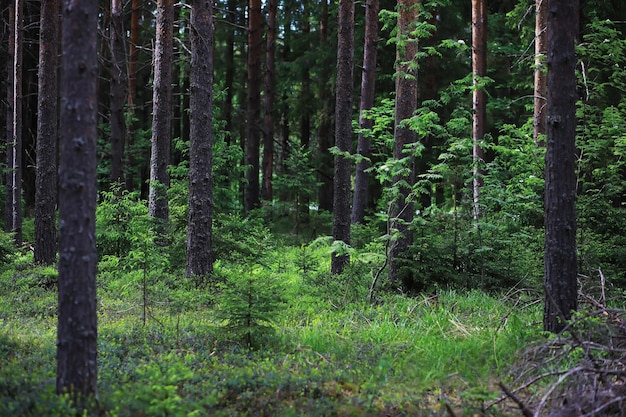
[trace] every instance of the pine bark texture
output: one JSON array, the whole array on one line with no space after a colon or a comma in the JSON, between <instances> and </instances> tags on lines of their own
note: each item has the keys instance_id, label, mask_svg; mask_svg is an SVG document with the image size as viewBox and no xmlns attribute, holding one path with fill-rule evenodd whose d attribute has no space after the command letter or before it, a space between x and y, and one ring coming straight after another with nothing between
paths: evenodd
<instances>
[{"instance_id":1,"label":"pine bark texture","mask_svg":"<svg viewBox=\"0 0 626 417\"><path fill-rule=\"evenodd\" d=\"M98 0L80 1L65 0L63 7L62 51L61 106L61 152L59 176L59 258L58 295L59 299L57 345L57 393L70 392L77 404L81 404L86 397L97 394L97 341L96 274L97 260L95 236L97 110L96 84L97 72L97 53L96 49L98 9Z\"/></svg>"},{"instance_id":2,"label":"pine bark texture","mask_svg":"<svg viewBox=\"0 0 626 417\"><path fill-rule=\"evenodd\" d=\"M565 325L562 318L568 320L577 308L576 216L575 211L576 187L576 103L577 99L575 67L576 63L575 44L578 28L578 0L550 0L548 7L548 32L547 36L548 50L548 98L547 141L545 161L545 283L544 331L559 333Z\"/></svg>"},{"instance_id":3,"label":"pine bark texture","mask_svg":"<svg viewBox=\"0 0 626 417\"><path fill-rule=\"evenodd\" d=\"M110 113L111 144L110 179L112 183L118 183L122 181L124 177L123 172L123 165L124 147L126 136L126 126L124 108L127 98L127 87L128 83L126 57L124 38L125 34L123 24L123 5L122 0L111 0L110 35L111 66L110 71L111 75L110 86Z\"/></svg>"},{"instance_id":4,"label":"pine bark texture","mask_svg":"<svg viewBox=\"0 0 626 417\"><path fill-rule=\"evenodd\" d=\"M14 2L9 1L8 12L8 32L7 81L6 85L7 89L6 104L7 108L6 119L6 158L5 193L5 205L4 228L5 232L11 232L13 223L12 218L12 201L13 177L11 169L13 162L13 129L14 73L14 66L15 16L15 11Z\"/></svg>"},{"instance_id":5,"label":"pine bark texture","mask_svg":"<svg viewBox=\"0 0 626 417\"><path fill-rule=\"evenodd\" d=\"M167 169L170 163L171 139L172 64L173 60L173 23L174 11L173 0L157 0L157 24L154 63L152 137L150 171L149 204L149 215L159 221L162 227L169 219L169 209L167 195L167 189L169 185L169 175Z\"/></svg>"},{"instance_id":6,"label":"pine bark texture","mask_svg":"<svg viewBox=\"0 0 626 417\"><path fill-rule=\"evenodd\" d=\"M12 118L12 138L10 151L12 158L8 167L11 174L11 231L14 235L14 241L19 246L22 242L22 149L23 145L22 138L22 128L23 122L22 113L22 81L23 43L23 0L16 0L15 3L13 57L13 86L12 107L13 111Z\"/></svg>"},{"instance_id":7,"label":"pine bark texture","mask_svg":"<svg viewBox=\"0 0 626 417\"><path fill-rule=\"evenodd\" d=\"M188 277L197 279L202 284L213 272L212 230L213 206L212 146L213 142L212 118L213 98L213 52L214 32L212 0L191 0L191 45L192 51L190 71L191 82L190 99L190 139L189 206L187 244L187 258L186 273Z\"/></svg>"},{"instance_id":8,"label":"pine bark texture","mask_svg":"<svg viewBox=\"0 0 626 417\"><path fill-rule=\"evenodd\" d=\"M318 92L320 111L318 132L319 160L318 182L321 184L318 191L318 199L319 209L329 212L333 210L334 193L333 178L334 163L333 158L329 150L333 145L334 138L333 138L335 118L335 109L336 101L333 92L333 86L330 81L332 78L332 64L329 62L324 62L321 66L318 78ZM328 40L329 12L328 0L322 0L321 2L319 39L320 43L320 50L324 50L331 47Z\"/></svg>"},{"instance_id":9,"label":"pine bark texture","mask_svg":"<svg viewBox=\"0 0 626 417\"><path fill-rule=\"evenodd\" d=\"M412 232L409 226L414 216L414 207L412 195L412 186L414 182L414 157L406 153L406 149L416 142L416 133L407 127L403 125L403 121L412 117L417 107L417 95L418 91L416 58L418 50L417 40L411 32L411 28L418 17L418 0L400 0L398 4L398 34L402 43L397 45L396 70L395 126L394 139L394 159L402 159L409 156L408 174L394 177L394 185L399 189L391 208L391 234L397 237L392 241L389 257L389 278L393 287L400 286L409 291L413 286L412 279L406 269L407 264L406 253L412 242Z\"/></svg>"},{"instance_id":10,"label":"pine bark texture","mask_svg":"<svg viewBox=\"0 0 626 417\"><path fill-rule=\"evenodd\" d=\"M548 0L536 0L535 50L534 92L534 139L538 146L545 146L545 140L541 138L541 135L545 135L546 131L547 109L546 110L547 79L546 64L545 60L546 56L547 22L547 10Z\"/></svg>"},{"instance_id":11,"label":"pine bark texture","mask_svg":"<svg viewBox=\"0 0 626 417\"><path fill-rule=\"evenodd\" d=\"M273 190L272 183L274 159L274 113L276 70L275 65L275 60L277 25L276 17L277 9L277 0L268 0L268 12L266 46L266 61L265 84L264 109L264 132L262 170L263 174L262 178L261 197L263 200L270 201L273 199Z\"/></svg>"},{"instance_id":12,"label":"pine bark texture","mask_svg":"<svg viewBox=\"0 0 626 417\"><path fill-rule=\"evenodd\" d=\"M139 24L141 8L141 0L132 0L131 7L131 14L130 35L128 67L128 103L131 107L136 105L137 93L137 68L139 53L139 30L140 32Z\"/></svg>"},{"instance_id":13,"label":"pine bark texture","mask_svg":"<svg viewBox=\"0 0 626 417\"><path fill-rule=\"evenodd\" d=\"M259 177L260 138L261 132L261 104L262 64L263 39L262 35L263 24L261 0L250 0L248 11L248 84L247 107L247 122L246 161L247 169L246 173L245 212L247 213L254 209L259 207L260 190Z\"/></svg>"},{"instance_id":14,"label":"pine bark texture","mask_svg":"<svg viewBox=\"0 0 626 417\"><path fill-rule=\"evenodd\" d=\"M339 7L338 38L337 69L336 115L335 132L335 145L341 153L350 153L352 144L352 103L354 52L354 21L355 7L354 0L340 0ZM334 187L333 202L333 240L350 244L350 222L351 212L350 208L351 184L351 160L343 155L336 155L334 162L334 172L333 183ZM345 267L349 262L348 254L340 255L332 254L331 273L336 274L342 273Z\"/></svg>"},{"instance_id":15,"label":"pine bark texture","mask_svg":"<svg viewBox=\"0 0 626 417\"><path fill-rule=\"evenodd\" d=\"M474 88L473 91L473 160L474 164L473 187L473 213L475 225L477 225L481 216L480 201L480 190L483 185L483 177L484 173L481 167L484 162L484 152L480 144L484 138L486 123L486 102L487 98L485 90L479 86L483 83L482 79L486 76L487 64L487 9L486 0L472 0L472 57L473 79Z\"/></svg>"},{"instance_id":16,"label":"pine bark texture","mask_svg":"<svg viewBox=\"0 0 626 417\"><path fill-rule=\"evenodd\" d=\"M58 113L57 57L58 51L58 20L59 4L57 0L41 0L38 85L38 107L37 146L35 235L34 256L35 262L46 265L52 265L56 260L57 247L56 214L57 197Z\"/></svg>"},{"instance_id":17,"label":"pine bark texture","mask_svg":"<svg viewBox=\"0 0 626 417\"><path fill-rule=\"evenodd\" d=\"M361 84L359 127L363 129L371 129L374 121L365 117L365 113L373 107L375 98L375 86L377 53L379 0L367 0L366 5L364 57ZM364 158L356 164L355 183L352 210L352 223L364 223L365 213L368 201L369 175L367 171L371 166L371 142L369 137L362 133L358 133L357 154Z\"/></svg>"}]
</instances>

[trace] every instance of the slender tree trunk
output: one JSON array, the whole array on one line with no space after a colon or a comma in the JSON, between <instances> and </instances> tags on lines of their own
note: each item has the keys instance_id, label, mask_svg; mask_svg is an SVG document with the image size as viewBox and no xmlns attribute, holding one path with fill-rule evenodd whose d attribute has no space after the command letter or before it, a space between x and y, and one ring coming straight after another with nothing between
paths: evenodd
<instances>
[{"instance_id":1,"label":"slender tree trunk","mask_svg":"<svg viewBox=\"0 0 626 417\"><path fill-rule=\"evenodd\" d=\"M132 0L131 7L131 16L128 63L128 97L127 101L130 112L137 117L137 80L138 72L137 67L139 51L138 47L139 43L139 20L141 12L141 0ZM135 171L133 168L135 164L132 148L134 133L137 127L135 122L131 122L128 127L126 146L127 168L125 175L125 188L128 190L134 190L135 186Z\"/></svg>"},{"instance_id":2,"label":"slender tree trunk","mask_svg":"<svg viewBox=\"0 0 626 417\"><path fill-rule=\"evenodd\" d=\"M311 119L310 115L312 110L311 99L311 86L310 69L312 64L306 57L301 72L302 91L300 96L301 103L300 126L300 143L305 151L309 151L311 132ZM301 30L304 43L303 47L305 51L309 50L311 45L309 44L310 32L310 13L309 0L301 0L302 4Z\"/></svg>"},{"instance_id":3,"label":"slender tree trunk","mask_svg":"<svg viewBox=\"0 0 626 417\"><path fill-rule=\"evenodd\" d=\"M15 6L13 2L9 0L8 13L8 48L7 71L7 95L6 99L7 107L7 113L6 117L7 121L6 136L6 183L4 228L5 232L11 232L13 224L12 215L13 174L12 172L13 156L13 142L14 134L13 129L14 107L14 65L15 57L14 53L15 45Z\"/></svg>"},{"instance_id":4,"label":"slender tree trunk","mask_svg":"<svg viewBox=\"0 0 626 417\"><path fill-rule=\"evenodd\" d=\"M377 51L379 0L366 0L366 14L365 39L361 87L360 108L359 125L361 129L372 129L373 121L369 118L365 117L365 113L373 107L375 98L375 87ZM364 158L357 162L356 169L352 213L352 223L363 223L368 200L369 180L369 175L367 171L371 166L371 146L369 136L361 132L358 136L357 154Z\"/></svg>"},{"instance_id":5,"label":"slender tree trunk","mask_svg":"<svg viewBox=\"0 0 626 417\"><path fill-rule=\"evenodd\" d=\"M124 108L128 96L127 93L126 56L124 42L123 15L123 5L122 0L111 0L110 35L111 66L110 103L111 113L110 117L111 133L111 160L110 179L112 183L120 183L123 179L123 167L124 147L126 136L126 126Z\"/></svg>"},{"instance_id":6,"label":"slender tree trunk","mask_svg":"<svg viewBox=\"0 0 626 417\"><path fill-rule=\"evenodd\" d=\"M161 224L159 228L163 231L162 227L168 221L169 215L167 192L169 185L169 175L167 169L170 163L171 139L172 64L173 58L173 25L174 7L173 0L157 0L157 24L154 66L154 77L152 135L151 160L149 198L149 215L158 220Z\"/></svg>"},{"instance_id":7,"label":"slender tree trunk","mask_svg":"<svg viewBox=\"0 0 626 417\"><path fill-rule=\"evenodd\" d=\"M268 12L266 48L265 94L264 101L265 106L264 123L263 162L263 176L261 192L261 196L263 200L271 201L273 197L272 182L274 158L274 117L275 83L276 74L275 63L276 35L276 24L277 0L268 0Z\"/></svg>"},{"instance_id":8,"label":"slender tree trunk","mask_svg":"<svg viewBox=\"0 0 626 417\"><path fill-rule=\"evenodd\" d=\"M57 0L42 0L41 4L38 85L38 103L36 193L35 234L34 261L46 265L52 265L56 260L57 244L56 221L57 187L57 174L58 96L57 73L58 35L58 20L59 4Z\"/></svg>"},{"instance_id":9,"label":"slender tree trunk","mask_svg":"<svg viewBox=\"0 0 626 417\"><path fill-rule=\"evenodd\" d=\"M234 91L235 69L235 25L236 21L235 16L237 12L237 4L236 0L228 0L227 5L226 19L229 24L226 29L227 30L225 68L225 81L226 97L224 105L225 131L230 134L226 138L229 144L235 135L235 130L233 127L233 107Z\"/></svg>"},{"instance_id":10,"label":"slender tree trunk","mask_svg":"<svg viewBox=\"0 0 626 417\"><path fill-rule=\"evenodd\" d=\"M191 82L190 99L190 134L189 209L187 243L187 260L186 271L187 277L196 277L201 285L213 273L212 231L213 209L212 145L213 141L212 118L213 96L213 48L214 34L212 2L204 0L192 0L191 21L191 43L192 53L190 71Z\"/></svg>"},{"instance_id":11,"label":"slender tree trunk","mask_svg":"<svg viewBox=\"0 0 626 417\"><path fill-rule=\"evenodd\" d=\"M65 0L63 8L61 102L61 151L59 183L60 188L59 199L59 261L58 294L59 300L57 342L57 394L69 392L76 405L84 406L88 397L97 395L97 340L96 275L97 257L95 241L97 108L96 104L97 52L96 48L98 8L97 0L81 1Z\"/></svg>"},{"instance_id":12,"label":"slender tree trunk","mask_svg":"<svg viewBox=\"0 0 626 417\"><path fill-rule=\"evenodd\" d=\"M546 57L546 43L547 33L546 29L548 0L536 0L535 50L534 92L534 137L535 143L539 146L545 146L545 141L542 137L546 132L546 123L547 115L546 106L547 84L547 76L545 59Z\"/></svg>"},{"instance_id":13,"label":"slender tree trunk","mask_svg":"<svg viewBox=\"0 0 626 417\"><path fill-rule=\"evenodd\" d=\"M350 153L352 144L352 103L354 52L354 19L355 7L354 0L340 0L339 7L338 38L337 73L336 113L335 146L342 152ZM350 243L350 223L351 163L350 159L342 155L336 155L334 164L333 239L348 244ZM341 274L350 260L348 255L337 255L333 253L331 265L331 274Z\"/></svg>"},{"instance_id":14,"label":"slender tree trunk","mask_svg":"<svg viewBox=\"0 0 626 417\"><path fill-rule=\"evenodd\" d=\"M333 136L335 117L335 99L331 82L332 76L332 65L330 61L322 64L320 70L318 90L319 101L321 108L318 131L319 153L319 163L318 182L321 184L318 190L318 199L319 209L325 211L332 212L334 198L333 194L334 190L333 181L333 158L329 150L333 144ZM328 40L329 13L328 6L328 0L321 0L320 25L320 51L323 51L331 47Z\"/></svg>"},{"instance_id":15,"label":"slender tree trunk","mask_svg":"<svg viewBox=\"0 0 626 417\"><path fill-rule=\"evenodd\" d=\"M245 212L248 213L259 206L260 189L259 182L259 162L261 123L261 87L262 73L261 64L263 38L262 33L263 24L261 0L250 0L248 11L248 76L247 119L246 165L247 165L246 178L247 182L245 192Z\"/></svg>"},{"instance_id":16,"label":"slender tree trunk","mask_svg":"<svg viewBox=\"0 0 626 417\"><path fill-rule=\"evenodd\" d=\"M289 112L288 97L286 92L283 92L281 103L280 134L281 153L280 156L280 165L282 169L282 173L287 173L286 162L288 158L290 149L290 133ZM283 6L284 19L283 30L283 43L282 60L286 63L290 61L291 55L291 29L292 23L291 6L286 2Z\"/></svg>"},{"instance_id":17,"label":"slender tree trunk","mask_svg":"<svg viewBox=\"0 0 626 417\"><path fill-rule=\"evenodd\" d=\"M417 106L417 66L415 61L418 51L417 39L412 33L412 24L418 20L418 0L400 0L398 4L398 34L400 43L396 47L396 91L395 112L394 159L402 159L409 156L408 175L404 176L397 175L394 179L394 187L398 187L397 194L392 202L390 231L394 239L391 246L389 264L389 278L393 287L400 285L406 290L413 290L414 283L409 273L405 271L406 265L407 250L412 242L412 233L410 225L414 217L414 208L412 192L412 186L414 182L414 156L406 153L408 148L416 142L416 133L401 123L413 116Z\"/></svg>"},{"instance_id":18,"label":"slender tree trunk","mask_svg":"<svg viewBox=\"0 0 626 417\"><path fill-rule=\"evenodd\" d=\"M10 168L12 176L11 183L12 187L11 192L11 232L14 233L14 240L17 245L21 245L22 241L22 131L23 122L22 117L22 80L23 42L23 0L15 0L14 38L13 85L13 116L12 121L13 125L12 129L13 133L11 154L12 158Z\"/></svg>"},{"instance_id":19,"label":"slender tree trunk","mask_svg":"<svg viewBox=\"0 0 626 417\"><path fill-rule=\"evenodd\" d=\"M0 94L5 93L0 102L1 107L0 112L0 125L3 130L0 134L0 164L6 164L6 151L7 139L5 136L9 122L7 118L8 106L5 99L9 89L6 83L8 78L7 67L12 62L12 53L7 49L8 43L7 38L9 33L8 22L9 20L6 15L10 7L1 7L0 23L0 63L4 62L8 65L0 65L0 80L2 80L0 86L4 88L0 90ZM4 225L6 197L0 207L0 217L2 224L2 231L6 230ZM6 175L0 175L0 187L6 187ZM0 173L4 174L4 169Z\"/></svg>"},{"instance_id":20,"label":"slender tree trunk","mask_svg":"<svg viewBox=\"0 0 626 417\"><path fill-rule=\"evenodd\" d=\"M128 71L128 103L131 107L136 105L137 93L137 69L139 53L139 32L140 30L139 23L141 11L141 0L132 0L131 7L131 15L130 38L129 48Z\"/></svg>"},{"instance_id":21,"label":"slender tree trunk","mask_svg":"<svg viewBox=\"0 0 626 417\"><path fill-rule=\"evenodd\" d=\"M560 332L566 324L562 319L568 320L577 308L576 216L575 211L576 187L576 104L577 98L575 68L576 64L575 43L578 31L579 11L579 0L550 0L548 7L547 38L548 64L548 96L547 139L545 162L545 285L544 330L556 333Z\"/></svg>"},{"instance_id":22,"label":"slender tree trunk","mask_svg":"<svg viewBox=\"0 0 626 417\"><path fill-rule=\"evenodd\" d=\"M472 57L473 79L473 158L474 164L473 187L473 200L474 206L473 215L476 228L481 217L480 200L480 189L483 184L483 174L482 166L484 162L484 152L480 144L484 138L486 122L486 93L482 86L484 77L486 76L487 46L487 13L486 0L472 0Z\"/></svg>"}]
</instances>

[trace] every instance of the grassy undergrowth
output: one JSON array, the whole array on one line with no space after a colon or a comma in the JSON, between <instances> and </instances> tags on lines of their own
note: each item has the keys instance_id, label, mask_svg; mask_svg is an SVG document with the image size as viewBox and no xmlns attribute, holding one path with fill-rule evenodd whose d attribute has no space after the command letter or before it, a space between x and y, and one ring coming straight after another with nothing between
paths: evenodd
<instances>
[{"instance_id":1,"label":"grassy undergrowth","mask_svg":"<svg viewBox=\"0 0 626 417\"><path fill-rule=\"evenodd\" d=\"M487 401L499 395L496 383L505 377L518 352L539 335L540 312L538 306L529 306L517 297L487 295L478 291L460 292L442 289L433 296L410 297L380 293L374 306L366 302L370 276L352 271L348 277L326 276L326 251L322 248L310 249L303 264L303 247L281 248L266 258L275 260L261 265L215 265L222 284L199 290L184 280L153 270L147 271L145 282L102 263L99 278L99 398L92 415L117 416L447 416L446 403L460 415L473 415ZM56 300L54 268L34 268L27 256L16 259L11 269L0 275L0 416L62 416L74 414L65 398L54 395L55 373ZM234 285L260 293L267 290L276 303L265 311L259 307L255 323L261 326L249 329L232 319L242 308L226 290ZM489 409L487 415L502 415L503 410ZM149 287L144 297L143 282Z\"/></svg>"}]
</instances>

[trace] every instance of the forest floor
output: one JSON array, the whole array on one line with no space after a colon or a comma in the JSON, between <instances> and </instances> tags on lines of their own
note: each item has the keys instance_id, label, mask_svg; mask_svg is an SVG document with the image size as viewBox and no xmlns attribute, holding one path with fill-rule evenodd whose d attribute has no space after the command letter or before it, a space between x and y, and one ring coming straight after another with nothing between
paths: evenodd
<instances>
[{"instance_id":1,"label":"forest floor","mask_svg":"<svg viewBox=\"0 0 626 417\"><path fill-rule=\"evenodd\" d=\"M198 289L185 280L156 274L154 270L123 273L103 264L98 279L99 345L99 416L460 416L516 414L516 406L509 402L494 403L503 395L498 383L513 380L510 371L519 354L530 344L541 339L541 309L528 292L519 291L498 297L474 291L443 290L415 297L378 293L373 304L367 301L371 276L330 277L302 265L299 249L281 249L281 262L259 269L216 265L216 271L226 277L224 285ZM53 268L33 267L27 254L0 277L0 416L65 416L74 413L64 397L55 396L56 272ZM255 295L253 304L236 300L249 290ZM236 321L242 313L251 320Z\"/></svg>"}]
</instances>

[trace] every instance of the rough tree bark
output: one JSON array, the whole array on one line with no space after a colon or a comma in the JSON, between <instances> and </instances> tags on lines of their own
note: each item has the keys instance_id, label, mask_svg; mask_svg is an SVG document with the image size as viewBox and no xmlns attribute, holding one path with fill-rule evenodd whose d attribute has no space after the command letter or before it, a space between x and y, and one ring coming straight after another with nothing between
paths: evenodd
<instances>
[{"instance_id":1,"label":"rough tree bark","mask_svg":"<svg viewBox=\"0 0 626 417\"><path fill-rule=\"evenodd\" d=\"M170 163L171 137L172 64L173 58L173 27L174 5L173 0L158 0L157 5L156 41L154 56L153 116L152 121L152 138L150 172L149 201L149 215L157 220L160 224L158 231L163 233L163 226L167 223L169 216L169 209L167 195L167 189L169 185L169 175L167 169Z\"/></svg>"},{"instance_id":2,"label":"rough tree bark","mask_svg":"<svg viewBox=\"0 0 626 417\"><path fill-rule=\"evenodd\" d=\"M22 71L23 49L23 0L15 0L14 19L14 28L13 32L14 38L13 47L13 86L12 107L13 111L12 118L12 137L10 154L12 158L8 167L11 175L11 231L14 235L14 240L17 245L21 245L22 241L22 126L23 122L22 117Z\"/></svg>"},{"instance_id":3,"label":"rough tree bark","mask_svg":"<svg viewBox=\"0 0 626 417\"><path fill-rule=\"evenodd\" d=\"M414 207L411 188L414 182L414 156L406 153L407 148L416 141L416 133L407 127L403 125L403 121L413 116L417 106L417 63L415 62L418 51L417 39L411 32L411 27L418 17L418 0L399 0L398 5L398 36L400 40L396 47L396 83L394 153L394 159L409 158L408 175L399 175L394 178L394 186L398 188L397 193L391 207L390 232L394 236L389 255L389 279L393 287L400 285L406 290L411 290L413 286L412 279L409 273L403 270L406 265L406 252L412 242L412 232L409 227L414 217Z\"/></svg>"},{"instance_id":4,"label":"rough tree bark","mask_svg":"<svg viewBox=\"0 0 626 417\"><path fill-rule=\"evenodd\" d=\"M248 75L247 118L246 166L247 164L246 178L247 182L245 190L245 212L247 213L259 206L260 191L259 178L259 160L261 125L261 90L262 72L261 67L263 44L262 30L263 24L261 0L250 0L248 11Z\"/></svg>"},{"instance_id":5,"label":"rough tree bark","mask_svg":"<svg viewBox=\"0 0 626 417\"><path fill-rule=\"evenodd\" d=\"M379 0L367 0L366 5L366 15L365 38L361 87L359 127L363 129L371 129L373 122L370 118L364 117L365 113L373 107L375 96L375 85L377 54ZM371 165L370 137L360 132L358 136L357 154L364 158L356 164L356 169L352 211L352 223L363 223L368 200L369 178L368 170Z\"/></svg>"},{"instance_id":6,"label":"rough tree bark","mask_svg":"<svg viewBox=\"0 0 626 417\"><path fill-rule=\"evenodd\" d=\"M13 148L12 144L14 135L13 131L14 79L14 66L15 16L15 4L10 0L8 8L8 39L7 74L7 91L6 104L7 108L6 121L6 167L7 167L5 179L5 207L4 228L5 232L11 232L13 223L12 218L12 200L13 178L11 167L13 163Z\"/></svg>"},{"instance_id":7,"label":"rough tree bark","mask_svg":"<svg viewBox=\"0 0 626 417\"><path fill-rule=\"evenodd\" d=\"M277 0L268 0L268 7L267 33L266 44L266 61L265 84L264 111L264 127L263 132L264 136L263 145L262 179L261 198L267 201L271 201L273 197L272 183L274 156L274 117L275 83L276 74L275 63L276 37L277 34L276 27Z\"/></svg>"},{"instance_id":8,"label":"rough tree bark","mask_svg":"<svg viewBox=\"0 0 626 417\"><path fill-rule=\"evenodd\" d=\"M486 123L486 95L485 90L481 86L483 83L482 79L486 76L487 58L487 13L486 0L472 0L472 51L473 87L473 160L474 164L473 185L473 209L474 225L477 226L481 216L480 201L480 190L483 184L483 171L481 167L484 161L484 151L480 144L484 138Z\"/></svg>"},{"instance_id":9,"label":"rough tree bark","mask_svg":"<svg viewBox=\"0 0 626 417\"><path fill-rule=\"evenodd\" d=\"M51 265L56 261L57 243L56 220L57 188L57 173L58 95L57 72L58 36L59 27L58 22L59 4L57 0L42 0L41 4L38 83L38 102L36 192L35 235L34 256L35 262L46 265Z\"/></svg>"},{"instance_id":10,"label":"rough tree bark","mask_svg":"<svg viewBox=\"0 0 626 417\"><path fill-rule=\"evenodd\" d=\"M546 331L557 333L561 331L566 324L563 319L568 320L577 308L576 218L575 213L576 185L576 105L577 97L575 68L576 64L575 41L578 32L579 10L578 0L550 0L548 7L547 38L548 64L548 94L547 141L545 163L545 298L543 324Z\"/></svg>"},{"instance_id":11,"label":"rough tree bark","mask_svg":"<svg viewBox=\"0 0 626 417\"><path fill-rule=\"evenodd\" d=\"M547 114L546 105L547 83L546 62L545 64L547 31L546 29L548 0L536 0L535 50L534 92L534 137L535 143L539 146L545 146L545 141L541 135L545 135Z\"/></svg>"},{"instance_id":12,"label":"rough tree bark","mask_svg":"<svg viewBox=\"0 0 626 417\"><path fill-rule=\"evenodd\" d=\"M333 158L329 150L333 144L333 134L335 119L335 98L333 93L332 78L332 65L329 58L328 62L323 62L320 69L320 73L318 77L318 89L319 105L321 106L318 131L319 153L318 157L319 161L318 182L321 184L318 190L318 199L319 209L325 211L332 212L334 198L333 194L334 190L333 181ZM319 45L320 51L324 51L331 47L328 40L329 14L328 0L322 0L320 8Z\"/></svg>"},{"instance_id":13,"label":"rough tree bark","mask_svg":"<svg viewBox=\"0 0 626 417\"><path fill-rule=\"evenodd\" d=\"M120 183L123 179L123 165L124 147L126 136L126 126L124 108L127 97L127 76L126 57L124 41L123 16L123 5L122 0L111 0L110 33L111 66L110 103L111 152L110 171L110 179L111 183Z\"/></svg>"},{"instance_id":14,"label":"rough tree bark","mask_svg":"<svg viewBox=\"0 0 626 417\"><path fill-rule=\"evenodd\" d=\"M97 61L96 43L97 39L98 0L81 1L65 0L63 8L61 102L61 152L59 176L59 248L57 358L57 390L59 394L69 392L77 405L84 404L88 396L97 396L97 338L96 275L97 259L95 235L96 185L97 97L96 93Z\"/></svg>"},{"instance_id":15,"label":"rough tree bark","mask_svg":"<svg viewBox=\"0 0 626 417\"><path fill-rule=\"evenodd\" d=\"M213 272L212 230L213 212L213 191L212 158L213 132L212 127L213 89L213 53L214 31L212 2L205 0L193 0L191 6L191 45L192 51L190 71L190 136L189 207L187 245L187 260L186 271L187 277L196 279L199 285L203 285Z\"/></svg>"},{"instance_id":16,"label":"rough tree bark","mask_svg":"<svg viewBox=\"0 0 626 417\"><path fill-rule=\"evenodd\" d=\"M354 0L340 0L339 7L338 34L336 110L335 137L335 145L341 153L350 153L352 144L352 103L354 52L354 19L355 7ZM341 154L335 156L333 182L334 186L333 203L333 240L350 244L350 227L351 159ZM349 261L349 255L332 253L331 274L341 274Z\"/></svg>"}]
</instances>

